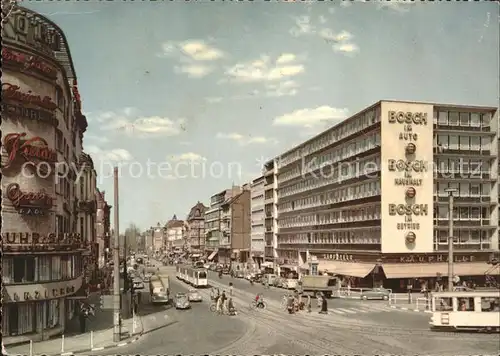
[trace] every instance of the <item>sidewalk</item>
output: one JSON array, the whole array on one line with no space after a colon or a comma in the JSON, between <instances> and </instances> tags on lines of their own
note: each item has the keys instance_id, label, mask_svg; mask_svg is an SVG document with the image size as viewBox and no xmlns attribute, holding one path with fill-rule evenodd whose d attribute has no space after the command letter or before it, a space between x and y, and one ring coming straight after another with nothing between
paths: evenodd
<instances>
[{"instance_id":1,"label":"sidewalk","mask_svg":"<svg viewBox=\"0 0 500 356\"><path fill-rule=\"evenodd\" d=\"M69 321L64 335L58 336L52 339L44 341L32 343L32 350L30 343L12 346L5 346L9 355L26 355L30 356L41 355L69 355L92 351L99 351L108 348L123 346L136 341L142 336L144 329L141 316L136 316L134 326L132 318L122 320L122 340L119 342L113 342L113 311L109 310L97 310L95 317L90 317L87 323L87 328L88 332L83 334L79 332L78 318ZM99 293L93 293L89 298L89 303L99 307Z\"/></svg>"}]
</instances>

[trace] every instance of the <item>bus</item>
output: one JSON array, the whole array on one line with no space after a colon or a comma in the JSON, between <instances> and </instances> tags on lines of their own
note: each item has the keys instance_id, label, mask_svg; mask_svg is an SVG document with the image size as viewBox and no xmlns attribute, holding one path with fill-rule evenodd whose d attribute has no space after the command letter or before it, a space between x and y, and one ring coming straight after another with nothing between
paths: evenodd
<instances>
[{"instance_id":1,"label":"bus","mask_svg":"<svg viewBox=\"0 0 500 356\"><path fill-rule=\"evenodd\" d=\"M456 330L484 331L489 332L500 332L500 309L499 305L500 299L500 290L494 291L448 292L437 292L431 294L431 307L432 315L429 323L431 330L445 330L449 329Z\"/></svg>"},{"instance_id":2,"label":"bus","mask_svg":"<svg viewBox=\"0 0 500 356\"><path fill-rule=\"evenodd\" d=\"M203 268L192 267L184 265L176 265L176 278L185 282L191 285L196 288L204 288L208 286L207 271Z\"/></svg>"}]
</instances>

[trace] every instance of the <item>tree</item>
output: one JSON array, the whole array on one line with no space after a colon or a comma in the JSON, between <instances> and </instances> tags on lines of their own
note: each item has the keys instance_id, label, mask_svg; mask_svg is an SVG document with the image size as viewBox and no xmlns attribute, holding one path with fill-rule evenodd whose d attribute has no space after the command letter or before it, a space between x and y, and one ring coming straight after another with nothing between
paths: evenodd
<instances>
[{"instance_id":1,"label":"tree","mask_svg":"<svg viewBox=\"0 0 500 356\"><path fill-rule=\"evenodd\" d=\"M138 242L139 237L140 239L141 233L139 229L135 224L131 223L127 229L125 231L125 236L127 244L128 250L129 251L137 252Z\"/></svg>"}]
</instances>

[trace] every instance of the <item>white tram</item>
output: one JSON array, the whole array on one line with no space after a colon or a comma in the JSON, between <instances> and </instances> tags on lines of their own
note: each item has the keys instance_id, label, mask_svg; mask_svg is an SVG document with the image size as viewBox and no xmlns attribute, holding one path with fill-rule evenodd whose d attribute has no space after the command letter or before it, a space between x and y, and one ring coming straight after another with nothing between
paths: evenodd
<instances>
[{"instance_id":1,"label":"white tram","mask_svg":"<svg viewBox=\"0 0 500 356\"><path fill-rule=\"evenodd\" d=\"M432 317L429 323L431 330L438 330L449 329L460 330L493 331L500 332L500 290L494 291L456 292L440 292L432 293L431 298Z\"/></svg>"},{"instance_id":2,"label":"white tram","mask_svg":"<svg viewBox=\"0 0 500 356\"><path fill-rule=\"evenodd\" d=\"M203 268L199 268L182 265L176 265L176 277L181 280L197 288L204 288L208 286L207 271Z\"/></svg>"}]
</instances>

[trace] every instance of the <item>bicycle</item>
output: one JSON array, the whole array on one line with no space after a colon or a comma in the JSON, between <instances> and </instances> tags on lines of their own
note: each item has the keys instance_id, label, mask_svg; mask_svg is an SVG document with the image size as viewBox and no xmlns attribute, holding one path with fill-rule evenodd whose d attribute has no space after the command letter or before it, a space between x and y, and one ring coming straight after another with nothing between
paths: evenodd
<instances>
[{"instance_id":1,"label":"bicycle","mask_svg":"<svg viewBox=\"0 0 500 356\"><path fill-rule=\"evenodd\" d=\"M253 310L258 308L261 309L266 309L267 306L265 302L264 301L260 301L258 302L254 300L250 303L249 308Z\"/></svg>"}]
</instances>

